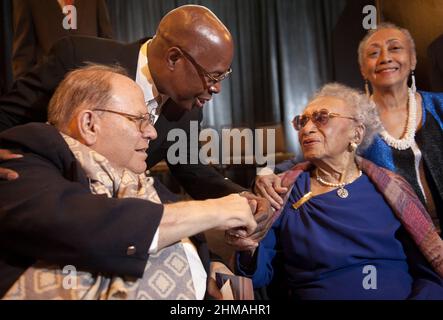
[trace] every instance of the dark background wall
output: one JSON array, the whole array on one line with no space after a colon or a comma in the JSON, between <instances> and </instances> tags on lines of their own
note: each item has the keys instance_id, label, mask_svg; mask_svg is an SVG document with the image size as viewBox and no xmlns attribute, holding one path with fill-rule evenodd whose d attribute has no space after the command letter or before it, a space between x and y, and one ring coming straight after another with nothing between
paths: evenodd
<instances>
[{"instance_id":1,"label":"dark background wall","mask_svg":"<svg viewBox=\"0 0 443 320\"><path fill-rule=\"evenodd\" d=\"M346 5L339 18L333 30L333 54L335 74L335 81L343 83L355 88L363 89L364 83L361 76L357 58L357 50L359 43L366 33L366 31L362 26L362 8L367 5L376 5L376 1L360 0L356 0L352 1L347 1Z\"/></svg>"},{"instance_id":2,"label":"dark background wall","mask_svg":"<svg viewBox=\"0 0 443 320\"><path fill-rule=\"evenodd\" d=\"M0 95L7 91L7 89L11 86L12 82L12 68L11 59L12 37L12 7L11 0L0 1L0 18L1 16L0 24Z\"/></svg>"},{"instance_id":3,"label":"dark background wall","mask_svg":"<svg viewBox=\"0 0 443 320\"><path fill-rule=\"evenodd\" d=\"M443 0L408 0L404 1L392 0L380 0L380 6L385 20L391 21L408 29L416 43L418 64L416 74L418 87L424 90L430 90L429 77L429 63L427 55L427 49L430 43L436 39L439 35L443 34Z\"/></svg>"},{"instance_id":4,"label":"dark background wall","mask_svg":"<svg viewBox=\"0 0 443 320\"><path fill-rule=\"evenodd\" d=\"M361 9L368 4L377 5L385 18L409 29L416 40L419 63L417 73L419 88L428 90L426 49L430 42L443 32L443 0L348 0L203 0L197 1L175 0L107 0L115 38L127 42L154 34L157 25L163 15L175 7L189 3L205 5L215 12L231 31L236 43L236 49L232 77L223 83L223 92L206 107L204 125L218 129L225 126L241 126L254 127L268 123L282 123L289 151L298 152L298 145L289 121L301 111L312 93L326 82L337 81L362 89L363 85L357 61L357 46L365 31L362 27L363 14ZM12 37L11 0L2 0L0 6L1 21L0 26L0 89L4 92L11 84L11 47Z\"/></svg>"}]
</instances>

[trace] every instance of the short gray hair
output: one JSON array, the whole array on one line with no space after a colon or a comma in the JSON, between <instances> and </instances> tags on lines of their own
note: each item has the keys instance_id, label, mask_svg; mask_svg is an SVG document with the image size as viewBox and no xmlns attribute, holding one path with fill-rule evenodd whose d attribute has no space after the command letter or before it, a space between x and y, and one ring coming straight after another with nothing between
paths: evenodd
<instances>
[{"instance_id":1,"label":"short gray hair","mask_svg":"<svg viewBox=\"0 0 443 320\"><path fill-rule=\"evenodd\" d=\"M310 101L323 97L332 97L340 99L344 101L347 107L352 109L353 116L357 119L358 123L363 125L365 129L364 136L362 137L362 141L357 150L357 153L360 154L370 146L374 139L375 135L381 131L381 124L375 103L362 93L354 89L338 83L330 83L321 88L313 97Z\"/></svg>"},{"instance_id":2,"label":"short gray hair","mask_svg":"<svg viewBox=\"0 0 443 320\"><path fill-rule=\"evenodd\" d=\"M69 123L79 110L86 107L92 109L100 106L104 106L110 103L112 99L112 88L110 79L116 74L127 76L126 70L119 66L108 66L96 64L87 64L87 65L66 74L64 79L57 88L49 103L48 112L48 121L60 130Z\"/></svg>"},{"instance_id":3,"label":"short gray hair","mask_svg":"<svg viewBox=\"0 0 443 320\"><path fill-rule=\"evenodd\" d=\"M364 38L360 41L358 49L358 59L360 67L362 66L364 57L364 49L366 45L368 40L372 35L381 30L388 29L394 29L398 30L404 34L408 41L410 45L411 53L416 56L416 49L415 42L409 31L394 24L389 22L385 22L378 24L376 29L372 29L368 31Z\"/></svg>"}]
</instances>

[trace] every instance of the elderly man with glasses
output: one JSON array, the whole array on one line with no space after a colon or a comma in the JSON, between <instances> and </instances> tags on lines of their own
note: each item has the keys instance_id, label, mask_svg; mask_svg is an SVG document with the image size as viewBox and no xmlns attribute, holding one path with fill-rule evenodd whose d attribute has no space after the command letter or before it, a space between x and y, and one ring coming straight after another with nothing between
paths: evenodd
<instances>
[{"instance_id":1,"label":"elderly man with glasses","mask_svg":"<svg viewBox=\"0 0 443 320\"><path fill-rule=\"evenodd\" d=\"M191 154L198 154L199 150L192 150L189 143L187 163L171 164L167 158L168 148L175 142L167 140L168 132L173 129L182 129L190 136L190 121L202 122L202 108L213 96L221 92L221 83L232 71L231 66L234 50L233 40L229 31L217 17L205 7L193 5L186 5L173 10L162 19L153 38L145 39L129 44L125 44L109 40L85 37L67 37L56 43L46 60L17 81L11 91L0 100L0 131L21 124L33 121L46 121L47 105L56 87L68 71L79 68L89 62L111 65L117 64L128 70L129 75L142 89L149 113L153 115L158 137L149 147L146 167L150 168L162 160L166 160L172 174L184 188L189 195L195 199L216 198L239 192L244 196L257 202L255 217L259 225L255 233L249 238L236 238L230 243L238 247L249 248L255 247L271 225L272 211L268 200L253 195L244 188L223 177L213 168L204 164L190 164ZM18 177L17 173L0 165L0 179L14 179ZM7 160L15 157L0 144L0 159Z\"/></svg>"},{"instance_id":2,"label":"elderly man with glasses","mask_svg":"<svg viewBox=\"0 0 443 320\"><path fill-rule=\"evenodd\" d=\"M221 262L210 262L204 237L198 233L211 229L224 230L241 227L252 233L257 226L247 199L236 194L212 200L167 203L176 199L145 173L147 150L158 135L153 125L154 117L147 113L142 91L120 68L92 65L68 73L52 97L48 111L48 124L32 123L12 128L0 134L0 143L23 155L23 158L8 161L4 165L18 172L21 178L13 181L0 181L0 297L7 299L201 299L208 293L216 297L219 293L216 289L214 271L230 272ZM77 274L66 276L61 272L66 266Z\"/></svg>"}]
</instances>

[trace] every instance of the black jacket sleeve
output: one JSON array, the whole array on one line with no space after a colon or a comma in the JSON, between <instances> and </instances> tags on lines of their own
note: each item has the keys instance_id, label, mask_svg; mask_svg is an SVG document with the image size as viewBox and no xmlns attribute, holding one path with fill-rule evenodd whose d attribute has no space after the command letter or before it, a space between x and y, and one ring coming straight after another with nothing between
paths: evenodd
<instances>
[{"instance_id":1,"label":"black jacket sleeve","mask_svg":"<svg viewBox=\"0 0 443 320\"><path fill-rule=\"evenodd\" d=\"M14 30L12 59L14 79L17 79L33 66L36 64L36 43L37 41L34 26L34 22L30 6L28 0L13 0L13 26Z\"/></svg>"},{"instance_id":2,"label":"black jacket sleeve","mask_svg":"<svg viewBox=\"0 0 443 320\"><path fill-rule=\"evenodd\" d=\"M105 0L98 0L97 3L97 11L98 31L98 35L99 37L112 39L113 37L113 33L108 10L106 4Z\"/></svg>"},{"instance_id":3,"label":"black jacket sleeve","mask_svg":"<svg viewBox=\"0 0 443 320\"><path fill-rule=\"evenodd\" d=\"M86 186L78 182L74 182L64 177L55 165L43 157L32 153L24 153L24 158L0 163L0 165L15 170L21 175L17 181L0 181L0 251L9 255L39 260L60 265L73 265L77 268L98 272L105 272L138 277L142 276L148 257L148 250L163 213L163 205L137 199L115 199L97 195L92 195ZM137 251L133 254L128 254L127 248L134 245Z\"/></svg>"},{"instance_id":4,"label":"black jacket sleeve","mask_svg":"<svg viewBox=\"0 0 443 320\"><path fill-rule=\"evenodd\" d=\"M186 154L187 164L180 163L172 165L168 160L168 165L172 174L179 182L190 196L197 200L222 197L234 193L245 191L246 189L221 175L215 168L209 165L201 163L199 157L200 145L197 146L190 141L191 137L191 132L190 125L188 120L187 124L180 127L186 132L186 137L188 137L187 150L187 156ZM201 109L194 109L192 112L194 116L189 117L191 121L198 125L198 134L201 130L200 125L203 115ZM198 137L193 137L194 141L198 141ZM190 160L194 158L198 161L195 162Z\"/></svg>"},{"instance_id":5,"label":"black jacket sleeve","mask_svg":"<svg viewBox=\"0 0 443 320\"><path fill-rule=\"evenodd\" d=\"M74 53L71 39L68 37L57 42L51 50L50 54L46 56L44 61L33 68L22 77L15 81L10 92L0 98L0 132L12 127L30 122L44 122L47 118L47 107L50 99L57 86L62 80L67 72L72 68L74 59Z\"/></svg>"}]
</instances>

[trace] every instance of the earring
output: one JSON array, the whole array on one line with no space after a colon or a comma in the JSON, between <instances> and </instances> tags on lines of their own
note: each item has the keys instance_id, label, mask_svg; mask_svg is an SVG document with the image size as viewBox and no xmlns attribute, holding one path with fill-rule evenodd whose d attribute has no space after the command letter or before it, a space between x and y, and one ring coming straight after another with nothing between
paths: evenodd
<instances>
[{"instance_id":1,"label":"earring","mask_svg":"<svg viewBox=\"0 0 443 320\"><path fill-rule=\"evenodd\" d=\"M352 141L349 145L349 148L348 148L350 152L352 152L356 151L358 147L357 143L353 142Z\"/></svg>"},{"instance_id":2,"label":"earring","mask_svg":"<svg viewBox=\"0 0 443 320\"><path fill-rule=\"evenodd\" d=\"M411 70L411 89L415 95L416 92L416 85L415 74L414 70Z\"/></svg>"},{"instance_id":3,"label":"earring","mask_svg":"<svg viewBox=\"0 0 443 320\"><path fill-rule=\"evenodd\" d=\"M370 96L369 83L367 79L365 79L365 92L367 97L370 98Z\"/></svg>"}]
</instances>

